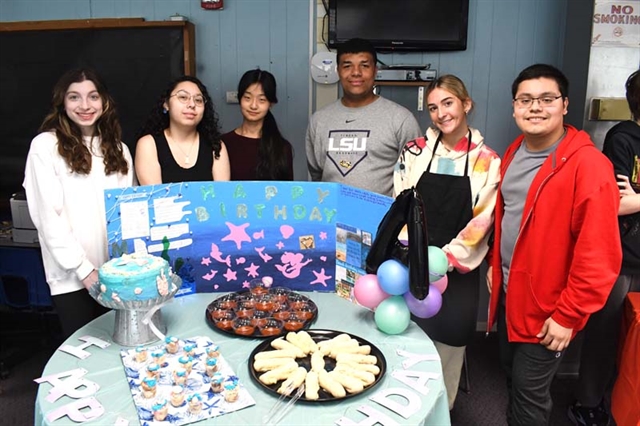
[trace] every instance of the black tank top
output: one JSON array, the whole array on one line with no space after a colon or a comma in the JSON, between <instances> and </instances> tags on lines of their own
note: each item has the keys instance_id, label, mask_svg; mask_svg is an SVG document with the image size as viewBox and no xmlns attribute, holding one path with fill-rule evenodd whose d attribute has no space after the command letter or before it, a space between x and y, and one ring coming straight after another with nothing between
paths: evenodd
<instances>
[{"instance_id":1,"label":"black tank top","mask_svg":"<svg viewBox=\"0 0 640 426\"><path fill-rule=\"evenodd\" d=\"M161 177L163 183L171 183L197 181L209 181L213 180L212 170L213 164L213 151L200 138L198 155L195 164L190 168L183 168L176 162L172 154L167 140L163 132L153 135L155 143L159 162L161 169Z\"/></svg>"}]
</instances>

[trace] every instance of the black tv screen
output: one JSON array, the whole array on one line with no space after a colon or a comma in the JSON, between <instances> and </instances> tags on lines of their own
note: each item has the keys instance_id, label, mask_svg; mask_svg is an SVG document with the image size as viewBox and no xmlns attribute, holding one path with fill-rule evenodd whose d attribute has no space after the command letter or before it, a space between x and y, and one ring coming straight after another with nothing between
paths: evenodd
<instances>
[{"instance_id":1,"label":"black tv screen","mask_svg":"<svg viewBox=\"0 0 640 426\"><path fill-rule=\"evenodd\" d=\"M371 41L376 49L382 51L428 51L465 50L467 43L468 12L469 0L398 0L388 1L366 0L329 0L329 47L334 48L351 38L362 38Z\"/></svg>"}]
</instances>

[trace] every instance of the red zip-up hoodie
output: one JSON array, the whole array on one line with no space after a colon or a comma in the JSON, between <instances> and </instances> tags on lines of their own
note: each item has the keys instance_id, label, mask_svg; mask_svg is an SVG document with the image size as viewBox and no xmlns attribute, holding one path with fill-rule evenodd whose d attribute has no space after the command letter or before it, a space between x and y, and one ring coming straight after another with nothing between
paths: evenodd
<instances>
[{"instance_id":1,"label":"red zip-up hoodie","mask_svg":"<svg viewBox=\"0 0 640 426\"><path fill-rule=\"evenodd\" d=\"M590 315L602 308L620 271L622 255L617 216L619 205L619 193L611 163L593 144L588 134L565 124L567 132L554 153L549 155L534 178L527 194L519 233L514 248L509 275L506 299L506 310L508 337L510 342L540 343L536 336L549 316L561 326L574 329L572 337L584 327ZM489 263L492 267L492 290L489 313L488 331L494 323L502 288L502 275L500 251L501 228L504 206L500 188L497 197L495 212L495 242L490 250ZM525 136L520 136L507 148L501 168L502 178Z\"/></svg>"}]
</instances>

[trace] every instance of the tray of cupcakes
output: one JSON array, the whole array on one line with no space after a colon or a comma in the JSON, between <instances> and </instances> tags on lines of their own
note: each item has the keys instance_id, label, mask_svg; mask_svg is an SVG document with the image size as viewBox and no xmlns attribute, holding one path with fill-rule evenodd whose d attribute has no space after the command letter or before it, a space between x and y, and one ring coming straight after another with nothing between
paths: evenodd
<instances>
[{"instance_id":1,"label":"tray of cupcakes","mask_svg":"<svg viewBox=\"0 0 640 426\"><path fill-rule=\"evenodd\" d=\"M219 347L206 337L196 337L182 340L168 335L161 344L130 349L122 349L120 353L128 383L141 424L163 424L182 425L221 415L253 405L255 402L222 355Z\"/></svg>"},{"instance_id":2,"label":"tray of cupcakes","mask_svg":"<svg viewBox=\"0 0 640 426\"><path fill-rule=\"evenodd\" d=\"M270 277L265 277L261 279L252 280L249 290L225 294L219 297L207 306L205 314L206 321L213 329L223 333L237 336L255 338L268 338L282 335L288 332L306 329L316 320L318 313L317 305L308 297L284 287L274 287Z\"/></svg>"},{"instance_id":3,"label":"tray of cupcakes","mask_svg":"<svg viewBox=\"0 0 640 426\"><path fill-rule=\"evenodd\" d=\"M249 372L251 377L261 388L275 395L283 395L288 398L294 398L297 389L304 385L304 392L297 401L312 403L335 402L355 396L367 391L379 384L386 372L387 366L385 357L379 348L359 336L338 331L313 329L308 331L288 332L285 336L273 337L259 344L249 356Z\"/></svg>"}]
</instances>

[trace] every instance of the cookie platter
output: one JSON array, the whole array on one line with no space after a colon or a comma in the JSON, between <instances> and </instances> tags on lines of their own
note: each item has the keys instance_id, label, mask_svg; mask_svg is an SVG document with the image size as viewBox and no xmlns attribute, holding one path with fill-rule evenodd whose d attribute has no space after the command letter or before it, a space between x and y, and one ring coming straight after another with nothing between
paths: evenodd
<instances>
[{"instance_id":1,"label":"cookie platter","mask_svg":"<svg viewBox=\"0 0 640 426\"><path fill-rule=\"evenodd\" d=\"M312 329L286 333L286 335L273 337L260 343L251 353L249 359L249 372L251 377L261 388L279 397L283 394L291 398L298 387L304 384L304 392L298 401L313 403L333 402L349 398L365 392L379 384L386 372L386 359L379 348L362 338L355 335L333 330Z\"/></svg>"},{"instance_id":2,"label":"cookie platter","mask_svg":"<svg viewBox=\"0 0 640 426\"><path fill-rule=\"evenodd\" d=\"M316 320L318 313L318 307L309 297L283 287L268 288L260 287L252 287L251 290L226 294L217 298L207 306L205 314L207 323L216 331L237 336L253 338L268 338L280 336L292 331L298 331L309 327Z\"/></svg>"}]
</instances>

